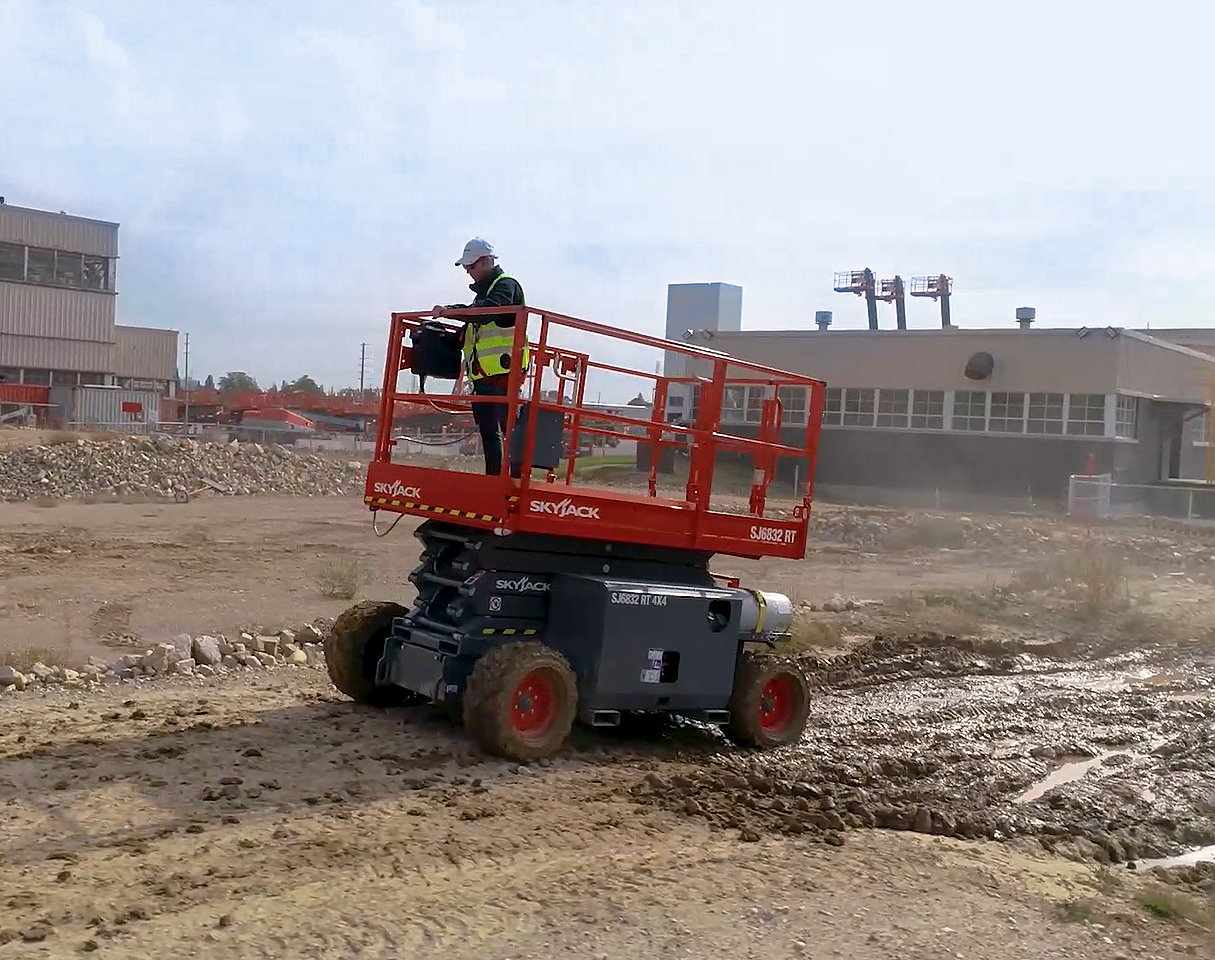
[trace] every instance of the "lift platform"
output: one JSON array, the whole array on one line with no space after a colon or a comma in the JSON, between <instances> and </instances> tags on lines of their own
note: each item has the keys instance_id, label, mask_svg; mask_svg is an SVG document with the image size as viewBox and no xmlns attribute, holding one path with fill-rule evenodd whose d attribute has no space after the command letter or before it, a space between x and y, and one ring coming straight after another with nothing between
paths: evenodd
<instances>
[{"instance_id":1,"label":"lift platform","mask_svg":"<svg viewBox=\"0 0 1215 960\"><path fill-rule=\"evenodd\" d=\"M740 360L698 345L671 341L531 307L445 310L441 320L428 311L392 314L375 454L367 475L365 501L370 510L412 515L503 534L539 534L756 558L765 556L799 558L804 555L825 390L822 380ZM501 473L496 476L394 462L393 412L401 404L431 404L450 412L469 412L473 398L460 381L451 395L401 392L401 374L413 369L413 346L424 326L456 332L464 319L513 313L516 319L512 369L506 398L476 397L476 401L508 403L507 448ZM584 483L576 467L587 436L629 440L649 449L649 471L636 492ZM646 420L617 415L586 405L589 376L616 375L650 382L654 401ZM711 505L715 471L730 456L753 470L746 511L734 512ZM681 356L686 376L667 376L592 358L588 344L603 356L624 356L635 346ZM779 512L765 509L779 460L798 460L807 488L792 509ZM682 497L658 490L659 466L672 449L687 453L688 471ZM737 435L722 428L722 409L728 395L735 404L743 397L745 413ZM518 363L530 327L538 330L526 373ZM553 455L557 435L567 456Z\"/></svg>"}]
</instances>

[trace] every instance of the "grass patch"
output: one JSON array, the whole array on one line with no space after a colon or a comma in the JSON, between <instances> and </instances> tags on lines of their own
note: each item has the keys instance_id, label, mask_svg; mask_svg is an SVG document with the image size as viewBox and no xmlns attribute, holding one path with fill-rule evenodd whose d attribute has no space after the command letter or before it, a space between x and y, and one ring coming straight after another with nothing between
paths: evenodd
<instances>
[{"instance_id":1,"label":"grass patch","mask_svg":"<svg viewBox=\"0 0 1215 960\"><path fill-rule=\"evenodd\" d=\"M322 596L332 599L351 600L356 596L365 582L364 570L358 560L333 560L323 564L318 574L317 585Z\"/></svg>"},{"instance_id":2,"label":"grass patch","mask_svg":"<svg viewBox=\"0 0 1215 960\"><path fill-rule=\"evenodd\" d=\"M36 645L11 645L0 641L0 666L10 666L26 674L36 662L52 668L57 666L70 667L76 662L72 640L66 638L60 644L52 646Z\"/></svg>"},{"instance_id":3,"label":"grass patch","mask_svg":"<svg viewBox=\"0 0 1215 960\"><path fill-rule=\"evenodd\" d=\"M922 516L917 516L906 526L890 531L884 539L884 545L893 549L927 549L960 548L966 545L966 527L959 519L946 516Z\"/></svg>"},{"instance_id":4,"label":"grass patch","mask_svg":"<svg viewBox=\"0 0 1215 960\"><path fill-rule=\"evenodd\" d=\"M606 470L613 474L620 473L636 473L636 457L629 455L596 455L586 454L578 457L575 461L574 476L585 476L594 475ZM560 476L564 474L568 466L568 460L563 458L553 470Z\"/></svg>"},{"instance_id":5,"label":"grass patch","mask_svg":"<svg viewBox=\"0 0 1215 960\"><path fill-rule=\"evenodd\" d=\"M789 628L790 636L788 643L791 648L798 652L811 649L835 647L840 643L841 631L838 625L827 621L796 614Z\"/></svg>"},{"instance_id":6,"label":"grass patch","mask_svg":"<svg viewBox=\"0 0 1215 960\"><path fill-rule=\"evenodd\" d=\"M1093 901L1080 898L1071 898L1060 905L1064 919L1071 922L1088 922L1092 920L1096 912Z\"/></svg>"},{"instance_id":7,"label":"grass patch","mask_svg":"<svg viewBox=\"0 0 1215 960\"><path fill-rule=\"evenodd\" d=\"M1122 884L1122 879L1107 866L1103 865L1097 868L1094 877L1094 885L1097 890L1102 893L1108 895L1112 894L1121 888Z\"/></svg>"},{"instance_id":8,"label":"grass patch","mask_svg":"<svg viewBox=\"0 0 1215 960\"><path fill-rule=\"evenodd\" d=\"M1023 570L1014 577L1010 585L1011 590L1022 594L1039 593L1052 593L1072 603L1072 615L1084 621L1096 621L1127 609L1131 602L1129 584L1122 555L1109 545L1091 541L1078 550L1060 555L1043 565Z\"/></svg>"},{"instance_id":9,"label":"grass patch","mask_svg":"<svg viewBox=\"0 0 1215 960\"><path fill-rule=\"evenodd\" d=\"M1129 606L1129 588L1122 557L1111 548L1088 544L1079 553L1065 554L1056 561L1060 573L1064 578L1064 589L1077 603L1076 613L1083 619L1093 620Z\"/></svg>"},{"instance_id":10,"label":"grass patch","mask_svg":"<svg viewBox=\"0 0 1215 960\"><path fill-rule=\"evenodd\" d=\"M1162 886L1143 892L1139 897L1139 904L1151 914L1161 919L1198 925L1204 928L1210 928L1213 922L1212 909L1197 902L1192 898Z\"/></svg>"}]
</instances>

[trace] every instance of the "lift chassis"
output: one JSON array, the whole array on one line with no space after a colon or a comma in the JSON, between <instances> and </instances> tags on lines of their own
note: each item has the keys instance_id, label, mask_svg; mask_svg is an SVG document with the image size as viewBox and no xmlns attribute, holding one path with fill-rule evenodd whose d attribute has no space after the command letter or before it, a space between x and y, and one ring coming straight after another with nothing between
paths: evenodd
<instances>
[{"instance_id":1,"label":"lift chassis","mask_svg":"<svg viewBox=\"0 0 1215 960\"><path fill-rule=\"evenodd\" d=\"M441 705L488 752L528 762L561 750L575 722L611 728L672 713L718 725L737 743L764 749L797 741L810 709L808 683L797 663L772 653L793 619L790 601L781 594L749 589L709 571L713 555L802 557L824 392L822 381L736 360L708 350L528 308L516 308L514 358L520 357L532 317L541 320L527 372L513 364L508 391L507 450L501 475L483 475L394 462L393 414L397 403L436 401L397 390L401 371L431 373L432 338L451 334L427 314L393 314L375 457L368 471L365 500L371 510L425 518L414 532L423 549L409 577L418 594L412 606L368 600L339 616L324 643L334 685L358 701L387 705L427 699ZM581 434L623 437L650 449L648 487L640 493L574 483ZM549 338L559 327L689 355L687 377L663 377L592 361L587 353L554 346ZM587 373L596 368L653 380L655 402L642 421L592 408L583 402ZM754 471L746 512L712 509L709 501L720 452L746 459ZM805 464L806 491L790 512L766 512L767 494L781 456ZM754 437L724 433L720 423L722 405L741 396L755 402ZM688 477L681 496L659 491L659 465L672 448L687 455ZM681 392L697 400L695 416L673 421L665 403ZM441 399L445 410L466 410L470 401L458 391Z\"/></svg>"}]
</instances>

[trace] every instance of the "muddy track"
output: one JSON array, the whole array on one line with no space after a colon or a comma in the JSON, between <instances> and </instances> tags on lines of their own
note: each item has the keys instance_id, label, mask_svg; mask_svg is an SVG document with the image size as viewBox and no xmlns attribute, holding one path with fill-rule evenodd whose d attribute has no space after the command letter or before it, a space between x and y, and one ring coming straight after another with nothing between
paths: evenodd
<instances>
[{"instance_id":1,"label":"muddy track","mask_svg":"<svg viewBox=\"0 0 1215 960\"><path fill-rule=\"evenodd\" d=\"M875 639L840 657L805 661L817 688L806 738L795 748L759 755L726 752L688 765L671 777L650 777L632 788L637 801L702 818L713 827L836 840L841 830L881 828L984 840L1030 838L1050 853L1107 863L1137 865L1215 842L1215 702L1208 692L1215 683L1215 665L1205 660L1185 666L1153 664L1145 654L1131 654L1090 663L1056 659L1064 645L1021 646L917 636ZM1215 891L1215 864L1206 864L1180 877L1203 891Z\"/></svg>"}]
</instances>

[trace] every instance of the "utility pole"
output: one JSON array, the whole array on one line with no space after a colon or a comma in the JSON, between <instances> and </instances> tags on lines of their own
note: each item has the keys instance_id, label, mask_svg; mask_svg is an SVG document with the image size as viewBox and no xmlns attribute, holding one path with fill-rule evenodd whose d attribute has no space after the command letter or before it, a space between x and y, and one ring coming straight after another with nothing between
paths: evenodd
<instances>
[{"instance_id":1,"label":"utility pole","mask_svg":"<svg viewBox=\"0 0 1215 960\"><path fill-rule=\"evenodd\" d=\"M366 351L368 344L364 342L361 344L360 367L360 378L359 397L360 401L365 399L364 381L365 377Z\"/></svg>"},{"instance_id":2,"label":"utility pole","mask_svg":"<svg viewBox=\"0 0 1215 960\"><path fill-rule=\"evenodd\" d=\"M189 416L189 335L187 331L184 336L184 347L185 391L186 395L183 420L186 434L188 434Z\"/></svg>"}]
</instances>

